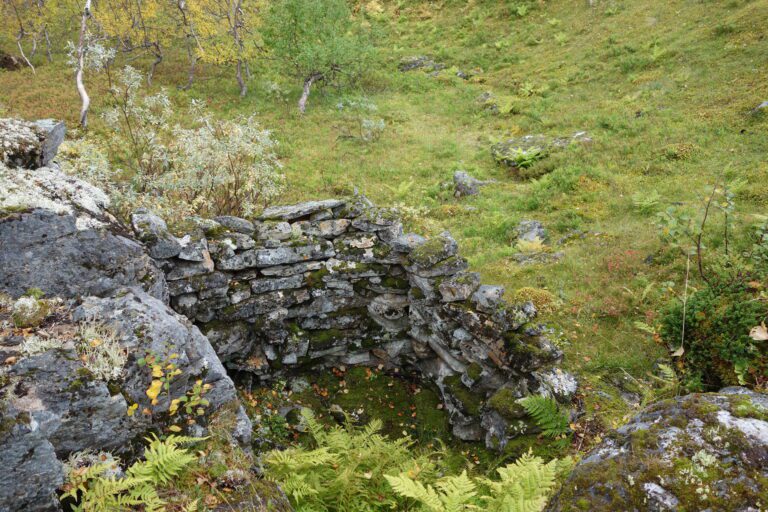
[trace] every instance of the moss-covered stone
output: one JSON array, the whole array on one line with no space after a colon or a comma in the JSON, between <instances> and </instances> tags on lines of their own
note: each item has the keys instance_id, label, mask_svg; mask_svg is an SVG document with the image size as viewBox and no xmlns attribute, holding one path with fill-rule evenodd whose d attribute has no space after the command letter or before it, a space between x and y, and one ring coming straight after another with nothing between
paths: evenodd
<instances>
[{"instance_id":1,"label":"moss-covered stone","mask_svg":"<svg viewBox=\"0 0 768 512\"><path fill-rule=\"evenodd\" d=\"M524 407L516 401L519 400L510 389L502 388L495 393L494 393L488 401L488 406L500 413L506 420L514 420L524 418L527 414Z\"/></svg>"}]
</instances>

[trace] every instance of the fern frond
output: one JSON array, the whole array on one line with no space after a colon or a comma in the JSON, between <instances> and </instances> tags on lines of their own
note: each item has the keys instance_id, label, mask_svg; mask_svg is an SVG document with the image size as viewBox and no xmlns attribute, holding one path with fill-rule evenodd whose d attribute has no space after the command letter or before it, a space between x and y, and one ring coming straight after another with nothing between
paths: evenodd
<instances>
[{"instance_id":1,"label":"fern frond","mask_svg":"<svg viewBox=\"0 0 768 512\"><path fill-rule=\"evenodd\" d=\"M149 438L150 444L145 450L144 456L145 460L138 462L128 469L128 473L133 476L146 478L154 484L166 484L181 473L189 465L195 461L195 457L185 450L176 445L183 442L193 442L196 438L175 437L162 441L156 437Z\"/></svg>"},{"instance_id":2,"label":"fern frond","mask_svg":"<svg viewBox=\"0 0 768 512\"><path fill-rule=\"evenodd\" d=\"M413 480L405 475L394 476L388 475L384 476L394 491L399 495L413 499L419 502L434 512L442 512L445 510L441 499L437 492L430 486L425 486L420 482Z\"/></svg>"},{"instance_id":3,"label":"fern frond","mask_svg":"<svg viewBox=\"0 0 768 512\"><path fill-rule=\"evenodd\" d=\"M465 470L459 475L444 478L437 482L436 486L440 490L441 494L440 498L443 503L446 512L460 512L466 510L468 505L474 498L477 495L475 483L469 478Z\"/></svg>"},{"instance_id":4,"label":"fern frond","mask_svg":"<svg viewBox=\"0 0 768 512\"><path fill-rule=\"evenodd\" d=\"M557 403L552 399L547 397L536 395L531 395L518 400L518 401L525 409L528 414L532 417L538 427L542 429L544 435L548 437L555 437L567 433L569 428L569 424L567 416L561 412Z\"/></svg>"}]
</instances>

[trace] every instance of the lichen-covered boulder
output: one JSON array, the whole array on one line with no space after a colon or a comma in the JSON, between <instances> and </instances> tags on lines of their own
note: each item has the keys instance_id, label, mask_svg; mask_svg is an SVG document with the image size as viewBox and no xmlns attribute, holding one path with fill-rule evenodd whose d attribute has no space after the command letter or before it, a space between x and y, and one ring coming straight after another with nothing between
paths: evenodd
<instances>
[{"instance_id":1,"label":"lichen-covered boulder","mask_svg":"<svg viewBox=\"0 0 768 512\"><path fill-rule=\"evenodd\" d=\"M193 388L194 382L199 379L211 387L205 394L211 411L237 401L234 386L206 337L186 318L176 313L165 304L137 288L120 290L112 297L105 298L89 297L74 312L74 320L81 322L98 322L113 331L121 347L131 355L124 366L119 384L120 393L131 405L138 404L138 412L148 408L156 417L159 412L162 419L169 410L172 399L180 397ZM156 378L164 378L170 383L154 400L146 393ZM165 369L163 377L153 374L153 363ZM158 417L146 419L147 424L156 423ZM174 370L169 370L167 365L173 365Z\"/></svg>"},{"instance_id":2,"label":"lichen-covered boulder","mask_svg":"<svg viewBox=\"0 0 768 512\"><path fill-rule=\"evenodd\" d=\"M0 162L0 270L0 290L16 298L31 288L40 289L49 296L59 296L64 298L105 295L121 286L139 285L160 300L167 300L168 294L163 273L129 231L108 213L109 199L102 191L85 182L66 175L56 168L12 169Z\"/></svg>"},{"instance_id":3,"label":"lichen-covered boulder","mask_svg":"<svg viewBox=\"0 0 768 512\"><path fill-rule=\"evenodd\" d=\"M32 169L49 165L55 156L59 146L63 142L66 130L63 122L50 119L29 122L16 119L4 118L0 120L0 162L10 167L16 167Z\"/></svg>"},{"instance_id":4,"label":"lichen-covered boulder","mask_svg":"<svg viewBox=\"0 0 768 512\"><path fill-rule=\"evenodd\" d=\"M723 389L718 393L694 394L662 401L649 407L624 426L613 432L578 464L559 493L548 506L547 511L683 511L692 510L756 512L764 508L768 494L768 396L737 387Z\"/></svg>"}]
</instances>

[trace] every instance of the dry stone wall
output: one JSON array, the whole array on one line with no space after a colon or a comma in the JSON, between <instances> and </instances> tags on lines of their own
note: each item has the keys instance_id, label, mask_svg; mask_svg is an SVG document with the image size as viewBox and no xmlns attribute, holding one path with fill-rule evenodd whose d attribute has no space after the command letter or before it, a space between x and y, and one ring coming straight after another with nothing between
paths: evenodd
<instances>
[{"instance_id":1,"label":"dry stone wall","mask_svg":"<svg viewBox=\"0 0 768 512\"><path fill-rule=\"evenodd\" d=\"M575 379L556 368L563 355L547 337L549 331L533 322L536 312L532 304L510 305L503 301L503 287L482 285L478 273L468 271L467 261L459 255L457 243L447 232L429 239L405 233L395 210L374 207L364 196L346 200L328 200L268 208L255 222L233 217L188 220L182 236L173 236L163 220L143 209L132 216L133 228L165 272L173 308L193 320L207 336L226 367L255 376L264 381L321 368L342 365L382 365L386 367L416 367L440 389L456 435L466 440L484 440L489 446L502 447L508 439L533 428L514 400L532 393L543 393L566 401L575 390Z\"/></svg>"}]
</instances>

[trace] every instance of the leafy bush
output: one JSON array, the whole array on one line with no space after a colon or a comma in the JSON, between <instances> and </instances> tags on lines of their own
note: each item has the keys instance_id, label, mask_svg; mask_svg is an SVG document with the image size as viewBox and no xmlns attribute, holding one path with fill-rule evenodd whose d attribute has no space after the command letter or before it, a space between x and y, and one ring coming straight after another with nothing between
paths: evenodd
<instances>
[{"instance_id":1,"label":"leafy bush","mask_svg":"<svg viewBox=\"0 0 768 512\"><path fill-rule=\"evenodd\" d=\"M759 292L764 285L766 277L734 268L719 271L710 279L710 283L689 297L685 303L679 300L670 305L664 313L660 334L671 350L683 349L679 366L682 370L685 385L691 390L712 390L727 385L743 384L759 387L765 385L768 372L768 353L764 342L750 338L750 331L768 318L768 298Z\"/></svg>"},{"instance_id":2,"label":"leafy bush","mask_svg":"<svg viewBox=\"0 0 768 512\"><path fill-rule=\"evenodd\" d=\"M299 108L303 113L312 83L321 82L326 84L337 83L342 79L354 82L366 67L371 53L371 46L360 34L355 32L348 4L345 0L280 0L272 3L265 18L264 37L267 46L289 74L303 81L304 93L299 103Z\"/></svg>"},{"instance_id":3,"label":"leafy bush","mask_svg":"<svg viewBox=\"0 0 768 512\"><path fill-rule=\"evenodd\" d=\"M403 438L392 441L378 433L382 425L378 419L361 429L356 429L349 425L345 428L337 427L326 430L313 416L309 410L303 410L302 415L314 448L293 447L283 451L271 451L265 458L267 478L278 483L291 500L298 512L320 510L354 512L358 511L399 509L404 500L393 495L384 478L384 474L396 474L407 472L432 481L437 478L436 464L425 454L414 453L411 439Z\"/></svg>"},{"instance_id":4,"label":"leafy bush","mask_svg":"<svg viewBox=\"0 0 768 512\"><path fill-rule=\"evenodd\" d=\"M158 183L158 187L167 194L182 200L196 212L219 215L249 216L254 214L260 203L266 205L282 191L284 177L280 172L281 166L274 151L277 145L270 131L262 129L254 117L242 118L232 121L214 119L200 109L196 109L198 128L186 129L178 127L174 130L173 167Z\"/></svg>"},{"instance_id":5,"label":"leafy bush","mask_svg":"<svg viewBox=\"0 0 768 512\"><path fill-rule=\"evenodd\" d=\"M125 66L117 76L117 81L110 87L111 105L102 115L105 122L115 133L120 146L128 149L131 162L143 177L156 176L164 171L168 163L167 149L163 143L163 134L168 131L172 112L170 100L164 91L153 95L146 95L139 93L144 78L139 71L130 66Z\"/></svg>"},{"instance_id":6,"label":"leafy bush","mask_svg":"<svg viewBox=\"0 0 768 512\"><path fill-rule=\"evenodd\" d=\"M315 420L311 412L305 409L302 414L314 447L310 449L299 447L270 452L265 458L267 478L278 483L290 498L297 512L322 511L354 512L384 510L456 511L472 509L502 511L537 511L542 509L559 473L569 463L557 460L546 464L540 459L527 454L515 463L498 470L500 478L495 480L467 475L466 470L458 475L450 475L438 452L416 451L409 437L392 440L378 434L382 422L375 420L364 428L355 428L348 424L346 428L336 427L327 430Z\"/></svg>"}]
</instances>

